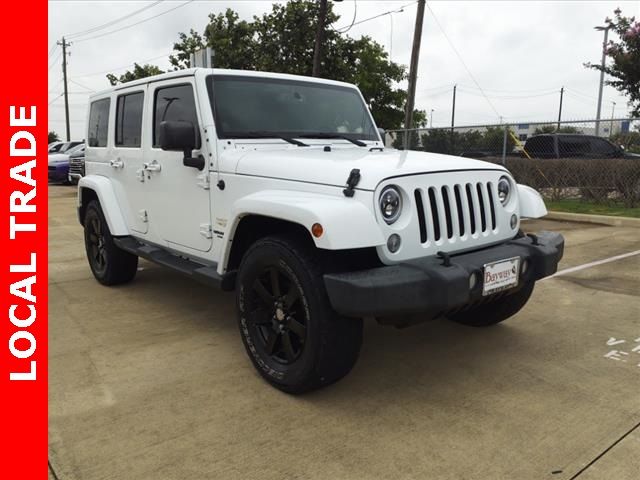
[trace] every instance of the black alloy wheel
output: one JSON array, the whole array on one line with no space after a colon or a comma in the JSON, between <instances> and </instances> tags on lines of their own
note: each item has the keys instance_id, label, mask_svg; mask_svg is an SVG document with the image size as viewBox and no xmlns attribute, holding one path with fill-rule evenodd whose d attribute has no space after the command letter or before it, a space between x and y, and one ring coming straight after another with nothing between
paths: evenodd
<instances>
[{"instance_id":1,"label":"black alloy wheel","mask_svg":"<svg viewBox=\"0 0 640 480\"><path fill-rule=\"evenodd\" d=\"M295 394L307 392L333 383L348 373L356 362L362 341L362 320L342 317L332 309L324 284L322 262L310 239L298 234L291 233L266 237L256 241L244 255L238 270L236 300L240 333L249 358L260 375L273 386L285 392Z\"/></svg>"},{"instance_id":2,"label":"black alloy wheel","mask_svg":"<svg viewBox=\"0 0 640 480\"><path fill-rule=\"evenodd\" d=\"M266 354L276 361L284 365L288 365L296 361L301 355L305 345L307 332L307 319L301 299L301 292L287 272L275 266L271 266L264 269L255 279L251 289L247 292L246 299L248 306L250 324L257 334L255 338L260 339L262 348Z\"/></svg>"},{"instance_id":3,"label":"black alloy wheel","mask_svg":"<svg viewBox=\"0 0 640 480\"><path fill-rule=\"evenodd\" d=\"M89 255L89 259L96 274L104 274L107 268L107 264L108 260L105 248L105 238L102 230L102 226L100 220L97 216L93 216L85 226L87 235L88 243L87 248Z\"/></svg>"}]
</instances>

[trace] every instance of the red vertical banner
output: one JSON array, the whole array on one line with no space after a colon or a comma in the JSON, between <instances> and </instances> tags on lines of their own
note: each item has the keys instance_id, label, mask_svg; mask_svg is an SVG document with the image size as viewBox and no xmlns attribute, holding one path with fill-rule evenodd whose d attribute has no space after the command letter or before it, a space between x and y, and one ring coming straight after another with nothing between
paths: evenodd
<instances>
[{"instance_id":1,"label":"red vertical banner","mask_svg":"<svg viewBox=\"0 0 640 480\"><path fill-rule=\"evenodd\" d=\"M19 46L6 52L6 64L1 77L0 115L2 154L0 190L0 265L2 322L0 348L1 415L0 420L0 462L3 478L28 479L47 479L47 164L47 2L43 0L24 2L6 2L2 25L5 36L18 42Z\"/></svg>"}]
</instances>

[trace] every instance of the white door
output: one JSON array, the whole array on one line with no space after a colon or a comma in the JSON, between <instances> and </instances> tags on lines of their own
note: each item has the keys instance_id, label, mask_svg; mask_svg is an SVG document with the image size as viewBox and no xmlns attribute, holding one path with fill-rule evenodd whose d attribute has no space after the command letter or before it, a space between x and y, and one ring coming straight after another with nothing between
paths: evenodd
<instances>
[{"instance_id":1,"label":"white door","mask_svg":"<svg viewBox=\"0 0 640 480\"><path fill-rule=\"evenodd\" d=\"M147 86L140 86L127 91L117 93L115 98L114 147L110 162L111 170L117 197L123 200L122 207L130 229L134 232L146 234L148 230L147 204L148 200L144 189L143 160L143 130L142 125L149 122L145 121L144 107Z\"/></svg>"},{"instance_id":2,"label":"white door","mask_svg":"<svg viewBox=\"0 0 640 480\"><path fill-rule=\"evenodd\" d=\"M178 85L175 81L151 83L148 86L147 110L151 116L151 121L146 123L150 130L151 147L147 150L144 188L147 195L149 225L154 234L175 248L184 247L203 252L210 251L212 244L210 202L208 183L203 182L203 176L210 174L207 166L202 172L196 168L183 166L184 153L174 151L164 151L158 147L158 125L163 121L185 121L192 122L196 128L198 140L196 149L192 152L192 156L207 155L202 145L202 132L195 87L191 77Z\"/></svg>"}]
</instances>

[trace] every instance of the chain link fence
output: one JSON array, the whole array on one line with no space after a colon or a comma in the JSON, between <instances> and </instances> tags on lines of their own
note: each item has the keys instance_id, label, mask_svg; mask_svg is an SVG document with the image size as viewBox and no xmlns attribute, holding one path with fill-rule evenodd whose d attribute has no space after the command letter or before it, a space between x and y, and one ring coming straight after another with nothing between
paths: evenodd
<instances>
[{"instance_id":1,"label":"chain link fence","mask_svg":"<svg viewBox=\"0 0 640 480\"><path fill-rule=\"evenodd\" d=\"M601 120L599 126L595 120L581 121L518 123L468 126L451 128L427 128L387 131L385 141L387 146L402 149L415 150L473 158L504 165L508 168L518 182L535 188L550 200L579 199L599 204L620 204L626 207L640 206L640 118L621 119Z\"/></svg>"}]
</instances>

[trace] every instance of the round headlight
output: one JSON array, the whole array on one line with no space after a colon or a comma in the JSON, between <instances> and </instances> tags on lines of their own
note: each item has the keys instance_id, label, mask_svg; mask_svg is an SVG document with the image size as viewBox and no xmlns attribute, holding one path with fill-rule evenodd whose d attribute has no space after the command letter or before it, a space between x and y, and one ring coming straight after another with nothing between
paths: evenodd
<instances>
[{"instance_id":1,"label":"round headlight","mask_svg":"<svg viewBox=\"0 0 640 480\"><path fill-rule=\"evenodd\" d=\"M508 178L503 176L499 180L497 188L498 192L498 197L502 205L506 205L510 197L511 189L511 183Z\"/></svg>"},{"instance_id":2,"label":"round headlight","mask_svg":"<svg viewBox=\"0 0 640 480\"><path fill-rule=\"evenodd\" d=\"M400 216L402 208L402 198L400 193L396 187L392 186L389 186L384 188L380 195L379 204L381 213L386 223L391 224L395 222Z\"/></svg>"}]
</instances>

